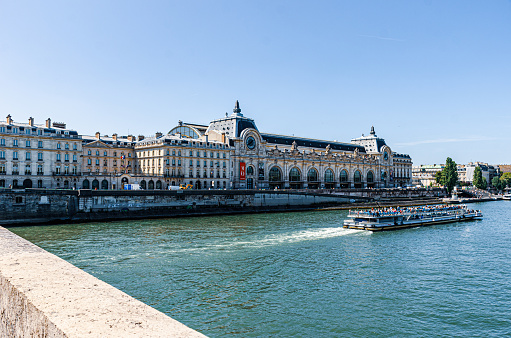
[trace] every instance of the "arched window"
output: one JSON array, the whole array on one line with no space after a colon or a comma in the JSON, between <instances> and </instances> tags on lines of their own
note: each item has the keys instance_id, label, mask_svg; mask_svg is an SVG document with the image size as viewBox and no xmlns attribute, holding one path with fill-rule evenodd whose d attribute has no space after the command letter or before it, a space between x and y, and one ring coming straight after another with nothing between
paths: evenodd
<instances>
[{"instance_id":1,"label":"arched window","mask_svg":"<svg viewBox=\"0 0 511 338\"><path fill-rule=\"evenodd\" d=\"M156 188L157 190L161 190L162 188L162 183L159 179L156 183Z\"/></svg>"},{"instance_id":2,"label":"arched window","mask_svg":"<svg viewBox=\"0 0 511 338\"><path fill-rule=\"evenodd\" d=\"M248 166L247 171L247 175L253 175L254 173L254 167L252 166Z\"/></svg>"},{"instance_id":3,"label":"arched window","mask_svg":"<svg viewBox=\"0 0 511 338\"><path fill-rule=\"evenodd\" d=\"M282 181L282 175L281 170L277 167L275 166L271 168L269 172L269 181L272 182L278 182Z\"/></svg>"},{"instance_id":4,"label":"arched window","mask_svg":"<svg viewBox=\"0 0 511 338\"><path fill-rule=\"evenodd\" d=\"M329 183L334 182L334 174L332 170L331 169L327 169L325 172L325 182Z\"/></svg>"},{"instance_id":5,"label":"arched window","mask_svg":"<svg viewBox=\"0 0 511 338\"><path fill-rule=\"evenodd\" d=\"M173 135L179 134L183 137L197 139L201 136L199 131L197 129L187 126L179 126L170 130L168 134Z\"/></svg>"},{"instance_id":6,"label":"arched window","mask_svg":"<svg viewBox=\"0 0 511 338\"><path fill-rule=\"evenodd\" d=\"M109 185L107 180L105 178L103 181L102 179L101 185L101 189L103 190L107 190Z\"/></svg>"},{"instance_id":7,"label":"arched window","mask_svg":"<svg viewBox=\"0 0 511 338\"><path fill-rule=\"evenodd\" d=\"M358 169L356 172L355 170L354 177L354 183L360 183L362 179L362 176L360 171Z\"/></svg>"},{"instance_id":8,"label":"arched window","mask_svg":"<svg viewBox=\"0 0 511 338\"><path fill-rule=\"evenodd\" d=\"M316 169L315 168L311 168L308 172L307 177L307 181L310 182L317 182L318 180L318 173Z\"/></svg>"},{"instance_id":9,"label":"arched window","mask_svg":"<svg viewBox=\"0 0 511 338\"><path fill-rule=\"evenodd\" d=\"M25 179L23 182L23 188L32 188L32 180L28 179Z\"/></svg>"},{"instance_id":10,"label":"arched window","mask_svg":"<svg viewBox=\"0 0 511 338\"><path fill-rule=\"evenodd\" d=\"M347 170L345 170L343 169L340 174L340 181L343 182L348 182L348 174Z\"/></svg>"},{"instance_id":11,"label":"arched window","mask_svg":"<svg viewBox=\"0 0 511 338\"><path fill-rule=\"evenodd\" d=\"M144 180L143 179L140 183L140 188L144 190L146 189L146 181Z\"/></svg>"},{"instance_id":12,"label":"arched window","mask_svg":"<svg viewBox=\"0 0 511 338\"><path fill-rule=\"evenodd\" d=\"M372 171L369 171L367 174L367 183L373 183L374 181L374 175Z\"/></svg>"},{"instance_id":13,"label":"arched window","mask_svg":"<svg viewBox=\"0 0 511 338\"><path fill-rule=\"evenodd\" d=\"M151 179L148 183L148 189L150 190L154 190L154 181L152 180Z\"/></svg>"},{"instance_id":14,"label":"arched window","mask_svg":"<svg viewBox=\"0 0 511 338\"><path fill-rule=\"evenodd\" d=\"M299 182L301 179L301 175L299 169L295 167L290 170L289 177L289 181L292 182Z\"/></svg>"},{"instance_id":15,"label":"arched window","mask_svg":"<svg viewBox=\"0 0 511 338\"><path fill-rule=\"evenodd\" d=\"M99 181L96 179L94 179L92 183L92 189L97 189L95 190L99 189Z\"/></svg>"},{"instance_id":16,"label":"arched window","mask_svg":"<svg viewBox=\"0 0 511 338\"><path fill-rule=\"evenodd\" d=\"M82 184L82 188L85 189L89 189L90 187L90 183L88 179L85 179Z\"/></svg>"}]
</instances>

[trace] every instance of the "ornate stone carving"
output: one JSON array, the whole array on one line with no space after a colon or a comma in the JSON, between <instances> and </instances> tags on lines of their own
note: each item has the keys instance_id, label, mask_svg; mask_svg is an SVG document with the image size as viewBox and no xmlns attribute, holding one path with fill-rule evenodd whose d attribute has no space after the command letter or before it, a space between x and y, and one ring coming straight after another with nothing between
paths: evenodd
<instances>
[{"instance_id":1,"label":"ornate stone carving","mask_svg":"<svg viewBox=\"0 0 511 338\"><path fill-rule=\"evenodd\" d=\"M329 155L331 151L331 147L329 143L326 148L325 154L328 155Z\"/></svg>"},{"instance_id":2,"label":"ornate stone carving","mask_svg":"<svg viewBox=\"0 0 511 338\"><path fill-rule=\"evenodd\" d=\"M296 141L293 141L291 148L291 151L298 151L298 147Z\"/></svg>"}]
</instances>

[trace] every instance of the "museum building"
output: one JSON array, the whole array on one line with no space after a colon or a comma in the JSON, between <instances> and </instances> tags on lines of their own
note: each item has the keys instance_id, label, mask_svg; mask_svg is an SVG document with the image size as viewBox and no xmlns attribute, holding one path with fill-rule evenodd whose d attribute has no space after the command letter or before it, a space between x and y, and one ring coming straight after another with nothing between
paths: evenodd
<instances>
[{"instance_id":1,"label":"museum building","mask_svg":"<svg viewBox=\"0 0 511 338\"><path fill-rule=\"evenodd\" d=\"M402 186L410 183L412 162L409 155L394 153L382 138L377 137L373 127L369 136L354 139L349 143L264 133L259 132L253 119L243 116L237 101L232 115L211 122L207 131L227 134L231 149L232 187L236 189L321 189L344 188L376 188Z\"/></svg>"},{"instance_id":2,"label":"museum building","mask_svg":"<svg viewBox=\"0 0 511 338\"><path fill-rule=\"evenodd\" d=\"M130 183L138 183L149 189L163 189L171 185L190 184L197 189L323 189L346 188L376 188L403 186L411 184L411 170L412 162L410 156L393 152L384 139L377 137L373 128L368 136L353 139L348 143L265 133L259 131L253 119L246 117L242 114L237 100L232 114L212 121L207 125L191 124L180 122L165 135L158 133L153 137L139 139L135 144L136 169L133 175L123 178Z\"/></svg>"},{"instance_id":3,"label":"museum building","mask_svg":"<svg viewBox=\"0 0 511 338\"><path fill-rule=\"evenodd\" d=\"M101 135L98 131L94 136L80 135L62 123L52 123L49 118L44 125L36 125L31 117L27 123L16 123L8 115L5 122L0 122L0 187L76 188L105 190L110 189L123 189L125 184L139 184L141 188L151 190L183 185L197 189L328 189L351 188L378 188L406 186L411 184L412 161L409 155L394 153L384 139L377 136L373 128L368 136L358 137L347 143L266 133L260 132L252 118L244 117L237 100L232 114L212 121L207 125L185 123L181 121L166 134L159 132L150 137L138 136Z\"/></svg>"}]
</instances>

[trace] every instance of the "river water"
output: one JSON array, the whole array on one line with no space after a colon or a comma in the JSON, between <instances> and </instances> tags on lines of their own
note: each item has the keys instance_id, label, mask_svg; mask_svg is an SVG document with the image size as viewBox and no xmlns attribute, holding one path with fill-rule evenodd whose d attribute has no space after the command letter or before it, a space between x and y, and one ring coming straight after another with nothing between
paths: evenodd
<instances>
[{"instance_id":1,"label":"river water","mask_svg":"<svg viewBox=\"0 0 511 338\"><path fill-rule=\"evenodd\" d=\"M511 201L501 201L469 205L484 212L484 220L378 233L342 229L342 222L346 217L347 211L305 212L130 221L14 228L10 230L162 312L211 337L397 337L436 336L482 337L511 335Z\"/></svg>"}]
</instances>

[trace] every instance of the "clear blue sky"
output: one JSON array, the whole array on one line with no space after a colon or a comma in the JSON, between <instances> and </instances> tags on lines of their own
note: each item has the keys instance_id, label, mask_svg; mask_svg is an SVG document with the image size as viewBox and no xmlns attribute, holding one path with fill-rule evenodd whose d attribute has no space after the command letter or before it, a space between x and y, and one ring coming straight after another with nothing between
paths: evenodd
<instances>
[{"instance_id":1,"label":"clear blue sky","mask_svg":"<svg viewBox=\"0 0 511 338\"><path fill-rule=\"evenodd\" d=\"M481 1L392 0L356 1L125 1L21 1L0 0L0 120L10 113L16 121L26 121L32 115L39 124L49 117L83 133L153 134L157 131L167 132L180 120L204 124L231 111L238 98L243 114L254 118L260 131L332 140L348 141L370 131L372 124L394 151L411 154L415 164L443 163L448 155L458 163L482 161L498 164L511 162L511 2L503 0Z\"/></svg>"}]
</instances>

